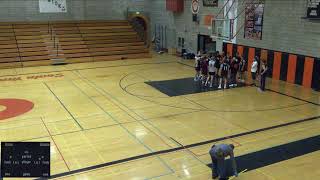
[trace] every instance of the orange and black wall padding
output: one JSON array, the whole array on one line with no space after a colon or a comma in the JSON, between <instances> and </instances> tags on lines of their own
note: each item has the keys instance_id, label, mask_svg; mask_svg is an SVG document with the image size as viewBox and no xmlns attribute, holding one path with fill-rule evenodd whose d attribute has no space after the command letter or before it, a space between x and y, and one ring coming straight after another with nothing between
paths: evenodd
<instances>
[{"instance_id":1,"label":"orange and black wall padding","mask_svg":"<svg viewBox=\"0 0 320 180\"><path fill-rule=\"evenodd\" d=\"M268 67L270 68L268 76L273 79L280 80L295 84L301 85L308 88L312 88L320 92L320 57L313 57L309 56L290 53L260 48L228 43L223 43L223 51L227 53L230 56L235 56L237 52L244 58L248 61L248 69L250 69L254 57L257 56L262 60L267 60Z\"/></svg>"}]
</instances>

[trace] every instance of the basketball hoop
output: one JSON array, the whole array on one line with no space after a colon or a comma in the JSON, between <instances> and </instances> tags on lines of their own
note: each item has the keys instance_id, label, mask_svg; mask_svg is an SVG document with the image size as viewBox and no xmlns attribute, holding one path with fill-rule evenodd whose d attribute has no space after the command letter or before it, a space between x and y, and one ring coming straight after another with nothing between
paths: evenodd
<instances>
[{"instance_id":1,"label":"basketball hoop","mask_svg":"<svg viewBox=\"0 0 320 180\"><path fill-rule=\"evenodd\" d=\"M233 19L219 19L216 18L212 19L211 37L216 37L216 39L220 39L230 41L233 37Z\"/></svg>"}]
</instances>

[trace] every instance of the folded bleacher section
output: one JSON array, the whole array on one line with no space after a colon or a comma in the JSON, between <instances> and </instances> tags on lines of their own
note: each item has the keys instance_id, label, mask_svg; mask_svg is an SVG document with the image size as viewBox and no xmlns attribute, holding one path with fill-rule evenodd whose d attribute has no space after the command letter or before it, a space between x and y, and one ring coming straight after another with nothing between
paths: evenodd
<instances>
[{"instance_id":1,"label":"folded bleacher section","mask_svg":"<svg viewBox=\"0 0 320 180\"><path fill-rule=\"evenodd\" d=\"M66 63L75 63L127 59L151 57L148 49L145 44L127 21L61 21L63 22L9 23L0 23L0 68L9 68L31 66L36 66Z\"/></svg>"}]
</instances>

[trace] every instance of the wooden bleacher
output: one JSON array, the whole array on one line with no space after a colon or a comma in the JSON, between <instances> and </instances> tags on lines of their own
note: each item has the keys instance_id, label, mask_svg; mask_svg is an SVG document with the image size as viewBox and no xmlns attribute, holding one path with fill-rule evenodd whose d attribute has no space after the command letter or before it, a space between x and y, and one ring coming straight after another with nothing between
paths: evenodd
<instances>
[{"instance_id":1,"label":"wooden bleacher","mask_svg":"<svg viewBox=\"0 0 320 180\"><path fill-rule=\"evenodd\" d=\"M0 23L0 68L7 68L31 66L50 65L56 62L70 63L89 62L137 58L150 57L149 50L139 38L137 34L127 21L63 21L61 22L51 22L49 25L47 22L25 23ZM58 48L53 45L58 43Z\"/></svg>"},{"instance_id":2,"label":"wooden bleacher","mask_svg":"<svg viewBox=\"0 0 320 180\"><path fill-rule=\"evenodd\" d=\"M4 24L0 24L0 68L10 68L19 67L21 66L21 62L18 48L15 36L12 25Z\"/></svg>"}]
</instances>

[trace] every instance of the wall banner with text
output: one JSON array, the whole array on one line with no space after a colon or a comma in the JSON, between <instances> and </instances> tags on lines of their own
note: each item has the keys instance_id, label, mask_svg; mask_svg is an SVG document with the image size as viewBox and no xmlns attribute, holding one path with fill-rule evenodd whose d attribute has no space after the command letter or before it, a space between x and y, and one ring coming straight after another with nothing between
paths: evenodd
<instances>
[{"instance_id":1,"label":"wall banner with text","mask_svg":"<svg viewBox=\"0 0 320 180\"><path fill-rule=\"evenodd\" d=\"M39 0L39 12L42 13L63 13L67 12L67 5L66 0Z\"/></svg>"}]
</instances>

